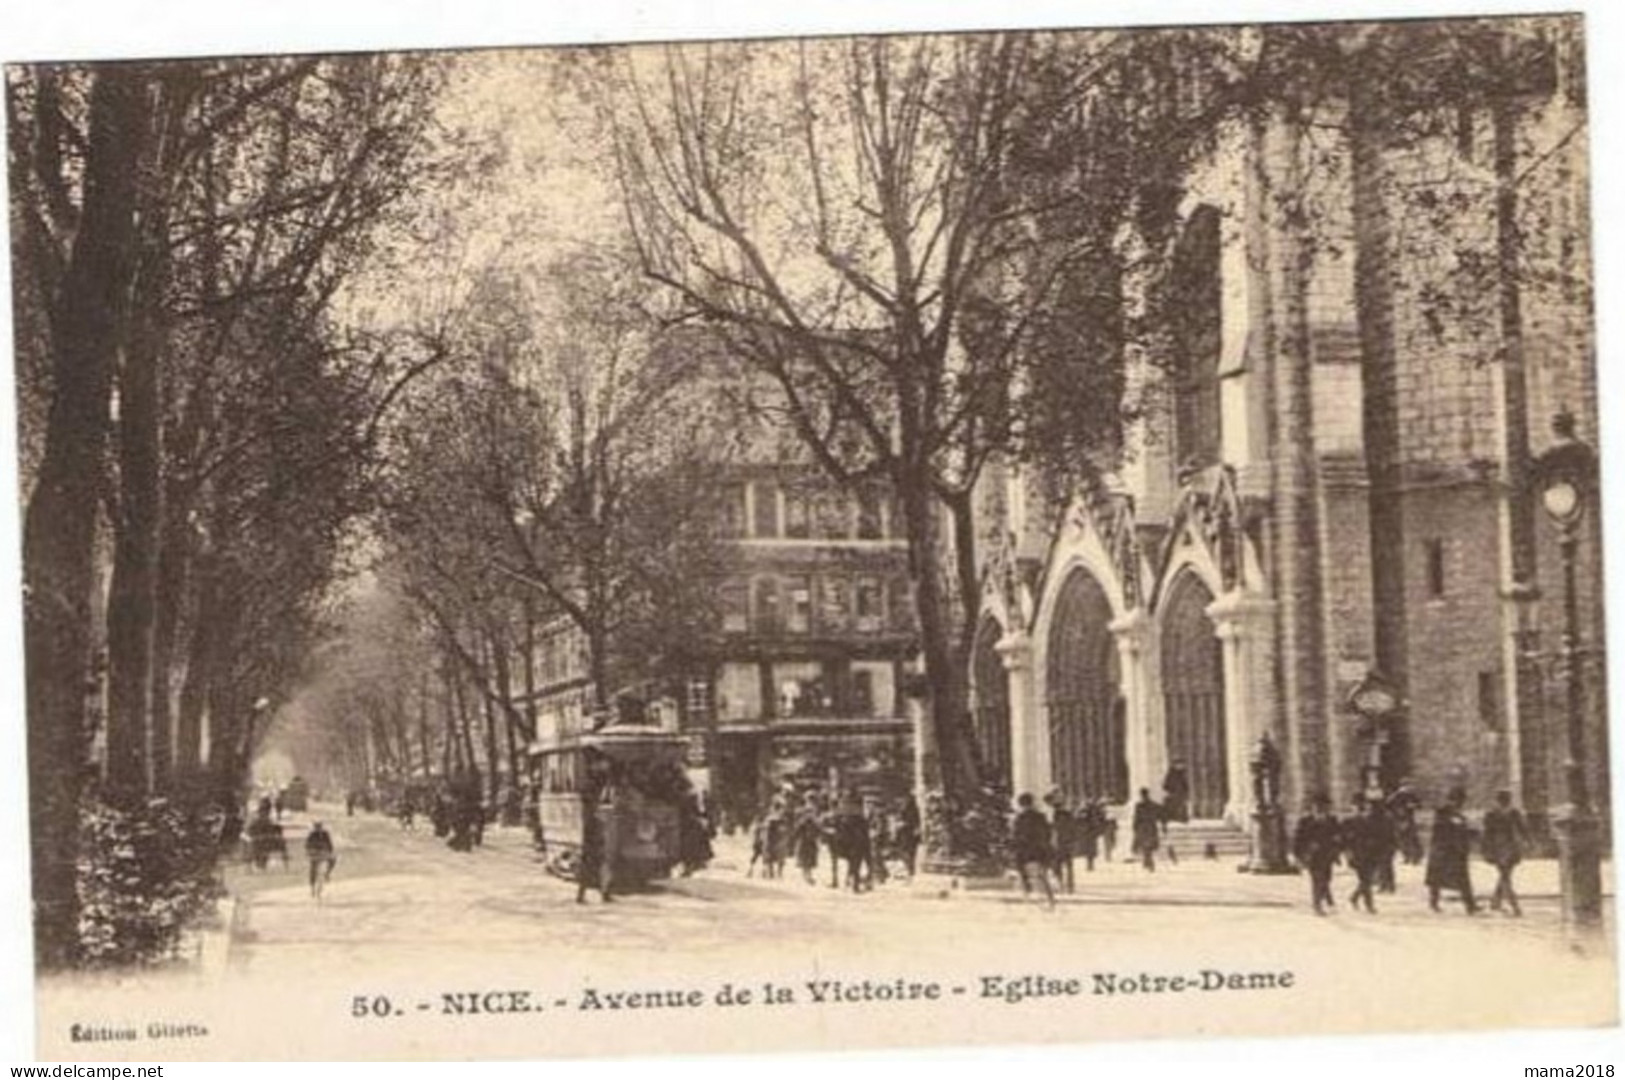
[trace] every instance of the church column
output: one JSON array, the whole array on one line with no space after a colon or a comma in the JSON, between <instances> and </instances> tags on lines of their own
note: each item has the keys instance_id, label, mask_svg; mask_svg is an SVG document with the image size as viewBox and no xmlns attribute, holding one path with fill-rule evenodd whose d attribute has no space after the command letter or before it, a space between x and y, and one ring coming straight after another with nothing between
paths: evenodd
<instances>
[{"instance_id":1,"label":"church column","mask_svg":"<svg viewBox=\"0 0 1625 1080\"><path fill-rule=\"evenodd\" d=\"M1206 610L1222 643L1226 724L1226 757L1228 799L1225 811L1226 819L1245 828L1254 807L1249 763L1253 747L1268 728L1272 714L1271 681L1275 602L1238 588L1223 595ZM1279 733L1272 733L1279 745Z\"/></svg>"},{"instance_id":2,"label":"church column","mask_svg":"<svg viewBox=\"0 0 1625 1080\"><path fill-rule=\"evenodd\" d=\"M1033 707L1032 646L1030 637L1021 629L1011 629L995 646L1007 672L1011 746L1011 763L1013 794L1025 792L1041 793L1049 788L1048 733Z\"/></svg>"},{"instance_id":3,"label":"church column","mask_svg":"<svg viewBox=\"0 0 1625 1080\"><path fill-rule=\"evenodd\" d=\"M1159 791L1165 756L1162 734L1160 699L1156 682L1150 675L1151 655L1151 620L1142 608L1133 608L1112 622L1108 628L1114 635L1119 653L1120 690L1125 701L1125 747L1129 776L1129 800L1133 801L1141 787Z\"/></svg>"}]
</instances>

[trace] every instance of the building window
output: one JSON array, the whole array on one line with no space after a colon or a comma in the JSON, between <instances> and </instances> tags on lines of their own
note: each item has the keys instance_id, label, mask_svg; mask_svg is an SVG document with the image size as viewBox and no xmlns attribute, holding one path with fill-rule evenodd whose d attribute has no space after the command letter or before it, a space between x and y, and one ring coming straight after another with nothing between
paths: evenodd
<instances>
[{"instance_id":1,"label":"building window","mask_svg":"<svg viewBox=\"0 0 1625 1080\"><path fill-rule=\"evenodd\" d=\"M852 694L851 707L854 715L861 717L872 717L876 715L872 671L857 669L852 672Z\"/></svg>"},{"instance_id":2,"label":"building window","mask_svg":"<svg viewBox=\"0 0 1625 1080\"><path fill-rule=\"evenodd\" d=\"M1443 598L1446 590L1446 566L1444 541L1440 539L1429 539L1425 544L1426 573L1428 594L1431 599Z\"/></svg>"},{"instance_id":3,"label":"building window","mask_svg":"<svg viewBox=\"0 0 1625 1080\"><path fill-rule=\"evenodd\" d=\"M819 615L821 626L825 629L833 631L844 631L849 628L851 617L851 591L849 583L844 579L836 577L826 577L821 580L822 598Z\"/></svg>"},{"instance_id":4,"label":"building window","mask_svg":"<svg viewBox=\"0 0 1625 1080\"><path fill-rule=\"evenodd\" d=\"M891 580L891 603L890 608L891 620L890 624L892 629L908 632L914 630L914 608L911 583L902 577Z\"/></svg>"},{"instance_id":5,"label":"building window","mask_svg":"<svg viewBox=\"0 0 1625 1080\"><path fill-rule=\"evenodd\" d=\"M849 704L854 715L861 717L884 717L894 714L896 690L893 665L889 662L873 661L858 661L853 663L851 670L851 700Z\"/></svg>"},{"instance_id":6,"label":"building window","mask_svg":"<svg viewBox=\"0 0 1625 1080\"><path fill-rule=\"evenodd\" d=\"M832 487L824 487L819 490L813 501L817 536L824 539L843 540L852 536L852 508L848 498L844 492Z\"/></svg>"},{"instance_id":7,"label":"building window","mask_svg":"<svg viewBox=\"0 0 1625 1080\"><path fill-rule=\"evenodd\" d=\"M748 592L744 583L736 581L727 581L719 588L719 596L723 631L730 633L743 633L749 630Z\"/></svg>"},{"instance_id":8,"label":"building window","mask_svg":"<svg viewBox=\"0 0 1625 1080\"><path fill-rule=\"evenodd\" d=\"M747 507L746 488L744 484L729 484L724 488L721 515L721 532L724 538L735 539L745 537L747 530Z\"/></svg>"},{"instance_id":9,"label":"building window","mask_svg":"<svg viewBox=\"0 0 1625 1080\"><path fill-rule=\"evenodd\" d=\"M1496 671L1485 671L1478 674L1478 709L1481 722L1485 729L1491 731L1500 731L1503 727L1503 711L1501 705L1501 679Z\"/></svg>"},{"instance_id":10,"label":"building window","mask_svg":"<svg viewBox=\"0 0 1625 1080\"><path fill-rule=\"evenodd\" d=\"M814 661L773 664L773 678L778 700L778 715L785 718L827 716L833 711L822 666Z\"/></svg>"},{"instance_id":11,"label":"building window","mask_svg":"<svg viewBox=\"0 0 1625 1080\"><path fill-rule=\"evenodd\" d=\"M758 481L753 486L752 493L754 501L753 522L753 535L757 538L776 538L779 534L778 489L772 482Z\"/></svg>"},{"instance_id":12,"label":"building window","mask_svg":"<svg viewBox=\"0 0 1625 1080\"><path fill-rule=\"evenodd\" d=\"M726 721L747 721L761 719L763 712L762 683L760 669L755 664L729 663L723 664L717 689L717 710L719 718Z\"/></svg>"},{"instance_id":13,"label":"building window","mask_svg":"<svg viewBox=\"0 0 1625 1080\"><path fill-rule=\"evenodd\" d=\"M1221 436L1219 369L1222 345L1221 324L1221 213L1211 205L1195 209L1178 243L1169 285L1172 295L1173 369L1176 466L1181 469L1203 469L1220 460Z\"/></svg>"},{"instance_id":14,"label":"building window","mask_svg":"<svg viewBox=\"0 0 1625 1080\"><path fill-rule=\"evenodd\" d=\"M808 633L811 628L812 595L810 579L803 574L789 578L787 588L787 611L786 628L793 633Z\"/></svg>"},{"instance_id":15,"label":"building window","mask_svg":"<svg viewBox=\"0 0 1625 1080\"><path fill-rule=\"evenodd\" d=\"M784 533L787 538L808 539L811 533L809 492L803 487L795 487L784 490L785 514L785 522Z\"/></svg>"},{"instance_id":16,"label":"building window","mask_svg":"<svg viewBox=\"0 0 1625 1080\"><path fill-rule=\"evenodd\" d=\"M877 632L882 629L884 612L884 598L881 580L874 577L863 577L858 580L856 588L856 629L860 632Z\"/></svg>"},{"instance_id":17,"label":"building window","mask_svg":"<svg viewBox=\"0 0 1625 1080\"><path fill-rule=\"evenodd\" d=\"M780 630L781 623L778 584L776 580L770 577L757 579L755 583L756 600L755 611L755 623L758 630L771 633Z\"/></svg>"},{"instance_id":18,"label":"building window","mask_svg":"<svg viewBox=\"0 0 1625 1080\"><path fill-rule=\"evenodd\" d=\"M880 539L884 537L882 501L881 493L875 486L865 486L859 490L857 500L857 538L869 540Z\"/></svg>"},{"instance_id":19,"label":"building window","mask_svg":"<svg viewBox=\"0 0 1625 1080\"><path fill-rule=\"evenodd\" d=\"M703 723L710 717L711 705L711 686L708 680L701 679L692 679L687 682L685 706L687 720L695 725Z\"/></svg>"}]
</instances>

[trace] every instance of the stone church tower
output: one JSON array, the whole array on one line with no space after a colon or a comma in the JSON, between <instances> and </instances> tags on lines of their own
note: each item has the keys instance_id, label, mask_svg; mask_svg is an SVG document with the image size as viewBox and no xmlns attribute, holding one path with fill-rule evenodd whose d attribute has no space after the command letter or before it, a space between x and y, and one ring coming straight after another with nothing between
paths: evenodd
<instances>
[{"instance_id":1,"label":"stone church tower","mask_svg":"<svg viewBox=\"0 0 1625 1080\"><path fill-rule=\"evenodd\" d=\"M1409 778L1428 802L1463 784L1477 807L1505 786L1537 817L1562 800L1564 670L1554 657L1561 638L1563 584L1553 529L1541 513L1528 462L1550 444L1553 414L1572 412L1582 440L1596 441L1584 106L1572 23L1554 23L1545 82L1451 117L1432 135L1394 146L1351 123L1348 103L1229 124L1185 179L1176 229L1167 241L1124 234L1127 304L1157 321L1152 345L1130 355L1130 384L1144 416L1123 433L1129 453L1108 494L1068 506L1052 526L1018 468L989 470L985 534L999 537L983 570L984 602L970 673L982 755L1019 792L1051 789L1127 802L1141 786L1158 795L1170 764L1182 764L1191 782L1193 816L1243 825L1251 809L1248 757L1265 732L1283 752L1289 809L1322 789L1343 807L1360 790ZM1594 507L1580 563L1592 789L1606 794L1599 534ZM1389 686L1400 708L1375 723L1351 707L1351 694L1370 679Z\"/></svg>"}]
</instances>

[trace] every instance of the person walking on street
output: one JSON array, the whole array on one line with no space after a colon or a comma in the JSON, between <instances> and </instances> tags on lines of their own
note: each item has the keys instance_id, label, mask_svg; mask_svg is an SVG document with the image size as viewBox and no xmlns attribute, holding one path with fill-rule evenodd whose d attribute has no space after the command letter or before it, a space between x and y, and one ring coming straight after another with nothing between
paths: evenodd
<instances>
[{"instance_id":1,"label":"person walking on street","mask_svg":"<svg viewBox=\"0 0 1625 1080\"><path fill-rule=\"evenodd\" d=\"M311 895L320 901L326 884L336 863L335 848L331 837L321 821L316 821L305 839L305 850L309 866L309 883Z\"/></svg>"},{"instance_id":2,"label":"person walking on street","mask_svg":"<svg viewBox=\"0 0 1625 1080\"><path fill-rule=\"evenodd\" d=\"M1464 814L1466 791L1459 786L1452 789L1444 805L1436 811L1430 839L1425 876L1425 882L1429 892L1429 906L1434 911L1440 911L1440 894L1447 890L1459 893L1468 914L1477 914L1479 909L1474 897L1470 875L1469 860L1473 831Z\"/></svg>"},{"instance_id":3,"label":"person walking on street","mask_svg":"<svg viewBox=\"0 0 1625 1080\"><path fill-rule=\"evenodd\" d=\"M922 840L922 815L917 801L912 793L904 797L898 817L898 826L895 840L898 852L906 869L911 882L917 874L918 853Z\"/></svg>"},{"instance_id":4,"label":"person walking on street","mask_svg":"<svg viewBox=\"0 0 1625 1080\"><path fill-rule=\"evenodd\" d=\"M1084 858L1087 871L1093 872L1096 860L1099 855L1101 843L1106 831L1107 818L1104 806L1099 797L1086 797L1076 823L1077 853Z\"/></svg>"},{"instance_id":5,"label":"person walking on street","mask_svg":"<svg viewBox=\"0 0 1625 1080\"><path fill-rule=\"evenodd\" d=\"M1401 781L1393 793L1389 795L1386 804L1389 819L1394 828L1398 849L1406 865L1416 865L1423 860L1423 849L1417 817L1417 813L1421 806L1421 801L1408 778Z\"/></svg>"},{"instance_id":6,"label":"person walking on street","mask_svg":"<svg viewBox=\"0 0 1625 1080\"><path fill-rule=\"evenodd\" d=\"M602 903L612 902L612 856L609 835L599 814L601 799L597 792L589 791L582 795L582 843L577 871L577 904L586 904L589 889L599 890Z\"/></svg>"},{"instance_id":7,"label":"person walking on street","mask_svg":"<svg viewBox=\"0 0 1625 1080\"><path fill-rule=\"evenodd\" d=\"M1351 908L1358 910L1363 900L1367 913L1375 913L1373 889L1378 884L1382 865L1386 859L1391 864L1392 850L1382 809L1375 800L1357 796L1355 815L1346 822L1344 828L1344 845L1350 865L1357 877L1357 885L1350 897Z\"/></svg>"},{"instance_id":8,"label":"person walking on street","mask_svg":"<svg viewBox=\"0 0 1625 1080\"><path fill-rule=\"evenodd\" d=\"M818 851L821 839L821 824L816 798L813 793L809 792L797 817L792 836L792 845L796 863L806 883L810 885L815 883L814 873L818 862Z\"/></svg>"},{"instance_id":9,"label":"person walking on street","mask_svg":"<svg viewBox=\"0 0 1625 1080\"><path fill-rule=\"evenodd\" d=\"M1189 798L1190 794L1190 782L1187 770L1182 761L1175 759L1169 766L1163 779L1163 813L1165 820L1172 822L1188 822L1190 818Z\"/></svg>"},{"instance_id":10,"label":"person walking on street","mask_svg":"<svg viewBox=\"0 0 1625 1080\"><path fill-rule=\"evenodd\" d=\"M854 893L862 891L871 883L866 877L871 855L869 825L855 796L849 793L843 797L834 822L835 839L832 849L832 863L837 858L846 864L846 883ZM832 882L838 875L832 875Z\"/></svg>"},{"instance_id":11,"label":"person walking on street","mask_svg":"<svg viewBox=\"0 0 1625 1080\"><path fill-rule=\"evenodd\" d=\"M1053 789L1045 796L1045 802L1050 806L1053 853L1053 868L1057 885L1068 895L1075 891L1074 861L1077 848L1077 818L1066 803L1066 799L1059 789Z\"/></svg>"},{"instance_id":12,"label":"person walking on street","mask_svg":"<svg viewBox=\"0 0 1625 1080\"><path fill-rule=\"evenodd\" d=\"M1138 801L1134 806L1132 824L1132 852L1140 857L1142 865L1147 871L1155 871L1155 852L1159 846L1164 823L1162 808L1152 799L1148 788L1141 788Z\"/></svg>"},{"instance_id":13,"label":"person walking on street","mask_svg":"<svg viewBox=\"0 0 1625 1080\"><path fill-rule=\"evenodd\" d=\"M1021 879L1024 895L1031 895L1035 883L1041 887L1050 907L1054 906L1056 900L1048 878L1054 859L1050 822L1035 808L1033 795L1024 792L1017 800L1018 810L1011 827L1011 853Z\"/></svg>"},{"instance_id":14,"label":"person walking on street","mask_svg":"<svg viewBox=\"0 0 1625 1080\"><path fill-rule=\"evenodd\" d=\"M1311 800L1309 813L1300 818L1293 839L1293 854L1310 875L1313 907L1317 915L1326 914L1328 909L1336 909L1330 887L1333 868L1338 861L1342 844L1341 830L1337 819L1330 812L1330 799L1323 793L1316 793Z\"/></svg>"},{"instance_id":15,"label":"person walking on street","mask_svg":"<svg viewBox=\"0 0 1625 1080\"><path fill-rule=\"evenodd\" d=\"M1513 883L1513 873L1521 858L1528 841L1527 825L1523 813L1512 805L1511 790L1498 790L1496 806L1486 813L1483 824L1482 855L1497 869L1497 881L1490 905L1493 910L1506 910L1514 917L1521 916L1521 909Z\"/></svg>"}]
</instances>

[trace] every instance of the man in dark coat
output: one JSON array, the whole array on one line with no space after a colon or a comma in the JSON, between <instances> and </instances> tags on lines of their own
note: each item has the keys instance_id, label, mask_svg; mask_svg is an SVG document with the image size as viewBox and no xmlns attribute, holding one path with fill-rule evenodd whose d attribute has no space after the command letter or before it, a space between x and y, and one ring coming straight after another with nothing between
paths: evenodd
<instances>
[{"instance_id":1,"label":"man in dark coat","mask_svg":"<svg viewBox=\"0 0 1625 1080\"><path fill-rule=\"evenodd\" d=\"M1513 871L1520 861L1528 840L1528 833L1524 815L1513 805L1511 791L1503 789L1497 793L1497 805L1486 813L1483 824L1482 854L1497 870L1497 883L1491 902L1491 909L1502 910L1503 904L1512 916L1521 916L1521 908L1513 884Z\"/></svg>"},{"instance_id":2,"label":"man in dark coat","mask_svg":"<svg viewBox=\"0 0 1625 1080\"><path fill-rule=\"evenodd\" d=\"M1175 822L1188 822L1190 817L1189 799L1190 795L1190 782L1186 768L1181 761L1175 760L1170 764L1163 781L1163 816L1166 821Z\"/></svg>"},{"instance_id":3,"label":"man in dark coat","mask_svg":"<svg viewBox=\"0 0 1625 1080\"><path fill-rule=\"evenodd\" d=\"M581 850L577 872L577 903L585 903L588 889L598 889L603 903L612 902L612 843L599 812L601 801L599 793L590 791L582 796L583 829Z\"/></svg>"},{"instance_id":4,"label":"man in dark coat","mask_svg":"<svg viewBox=\"0 0 1625 1080\"><path fill-rule=\"evenodd\" d=\"M1387 815L1395 830L1397 846L1407 865L1414 865L1422 861L1423 850L1416 816L1422 802L1407 778L1402 780L1394 792L1388 796L1386 803Z\"/></svg>"},{"instance_id":5,"label":"man in dark coat","mask_svg":"<svg viewBox=\"0 0 1625 1080\"><path fill-rule=\"evenodd\" d=\"M1473 833L1463 811L1466 799L1465 789L1453 788L1444 804L1435 813L1426 865L1425 882L1429 892L1429 907L1436 912L1440 910L1440 893L1445 890L1459 892L1468 914L1477 914L1478 907L1474 897L1468 864Z\"/></svg>"},{"instance_id":6,"label":"man in dark coat","mask_svg":"<svg viewBox=\"0 0 1625 1080\"><path fill-rule=\"evenodd\" d=\"M1357 910L1363 899L1367 912L1375 913L1373 889L1379 882L1382 867L1385 861L1391 866L1393 850L1391 831L1381 807L1372 799L1357 796L1356 814L1344 824L1344 845L1350 865L1355 871L1358 884L1350 898L1351 907Z\"/></svg>"},{"instance_id":7,"label":"man in dark coat","mask_svg":"<svg viewBox=\"0 0 1625 1080\"><path fill-rule=\"evenodd\" d=\"M1311 800L1309 813L1300 818L1293 839L1293 852L1300 865L1306 869L1310 876L1313 906L1317 915L1326 914L1328 909L1336 909L1330 887L1333 868L1339 858L1342 842L1341 830L1338 820L1330 813L1330 799L1323 793L1317 793Z\"/></svg>"},{"instance_id":8,"label":"man in dark coat","mask_svg":"<svg viewBox=\"0 0 1625 1080\"><path fill-rule=\"evenodd\" d=\"M1098 796L1085 799L1076 827L1076 836L1077 840L1076 853L1085 859L1087 870L1092 872L1100 852L1100 845L1106 831L1108 817L1103 803Z\"/></svg>"},{"instance_id":9,"label":"man in dark coat","mask_svg":"<svg viewBox=\"0 0 1625 1080\"><path fill-rule=\"evenodd\" d=\"M714 855L710 842L710 836L697 793L690 792L679 802L679 848L683 876L687 877L708 865Z\"/></svg>"},{"instance_id":10,"label":"man in dark coat","mask_svg":"<svg viewBox=\"0 0 1625 1080\"><path fill-rule=\"evenodd\" d=\"M1045 798L1045 802L1050 806L1053 855L1053 869L1058 883L1064 892L1071 894L1075 888L1074 862L1077 846L1077 818L1066 804L1065 796L1058 790L1052 790Z\"/></svg>"},{"instance_id":11,"label":"man in dark coat","mask_svg":"<svg viewBox=\"0 0 1625 1080\"><path fill-rule=\"evenodd\" d=\"M845 862L847 883L854 893L866 887L865 873L870 857L870 839L869 824L855 798L849 795L843 798L834 820L834 841L831 846L832 864L838 859Z\"/></svg>"},{"instance_id":12,"label":"man in dark coat","mask_svg":"<svg viewBox=\"0 0 1625 1080\"><path fill-rule=\"evenodd\" d=\"M1155 852L1159 846L1164 820L1162 809L1150 796L1149 788L1142 788L1133 810L1132 827L1132 851L1141 858L1142 864L1147 871L1155 871Z\"/></svg>"},{"instance_id":13,"label":"man in dark coat","mask_svg":"<svg viewBox=\"0 0 1625 1080\"><path fill-rule=\"evenodd\" d=\"M1054 907L1055 899L1048 878L1054 857L1050 822L1035 808L1033 795L1024 792L1017 800L1018 809L1011 826L1011 854L1020 875L1024 894L1030 894L1035 883L1041 887L1050 906Z\"/></svg>"},{"instance_id":14,"label":"man in dark coat","mask_svg":"<svg viewBox=\"0 0 1625 1080\"><path fill-rule=\"evenodd\" d=\"M819 810L815 795L809 792L796 819L791 839L796 864L807 884L814 884L814 874L817 864L822 831Z\"/></svg>"},{"instance_id":15,"label":"man in dark coat","mask_svg":"<svg viewBox=\"0 0 1625 1080\"><path fill-rule=\"evenodd\" d=\"M903 861L910 879L913 879L917 872L918 852L922 839L922 816L918 803L913 794L909 794L903 800L898 817L898 825L895 841L899 854Z\"/></svg>"}]
</instances>

